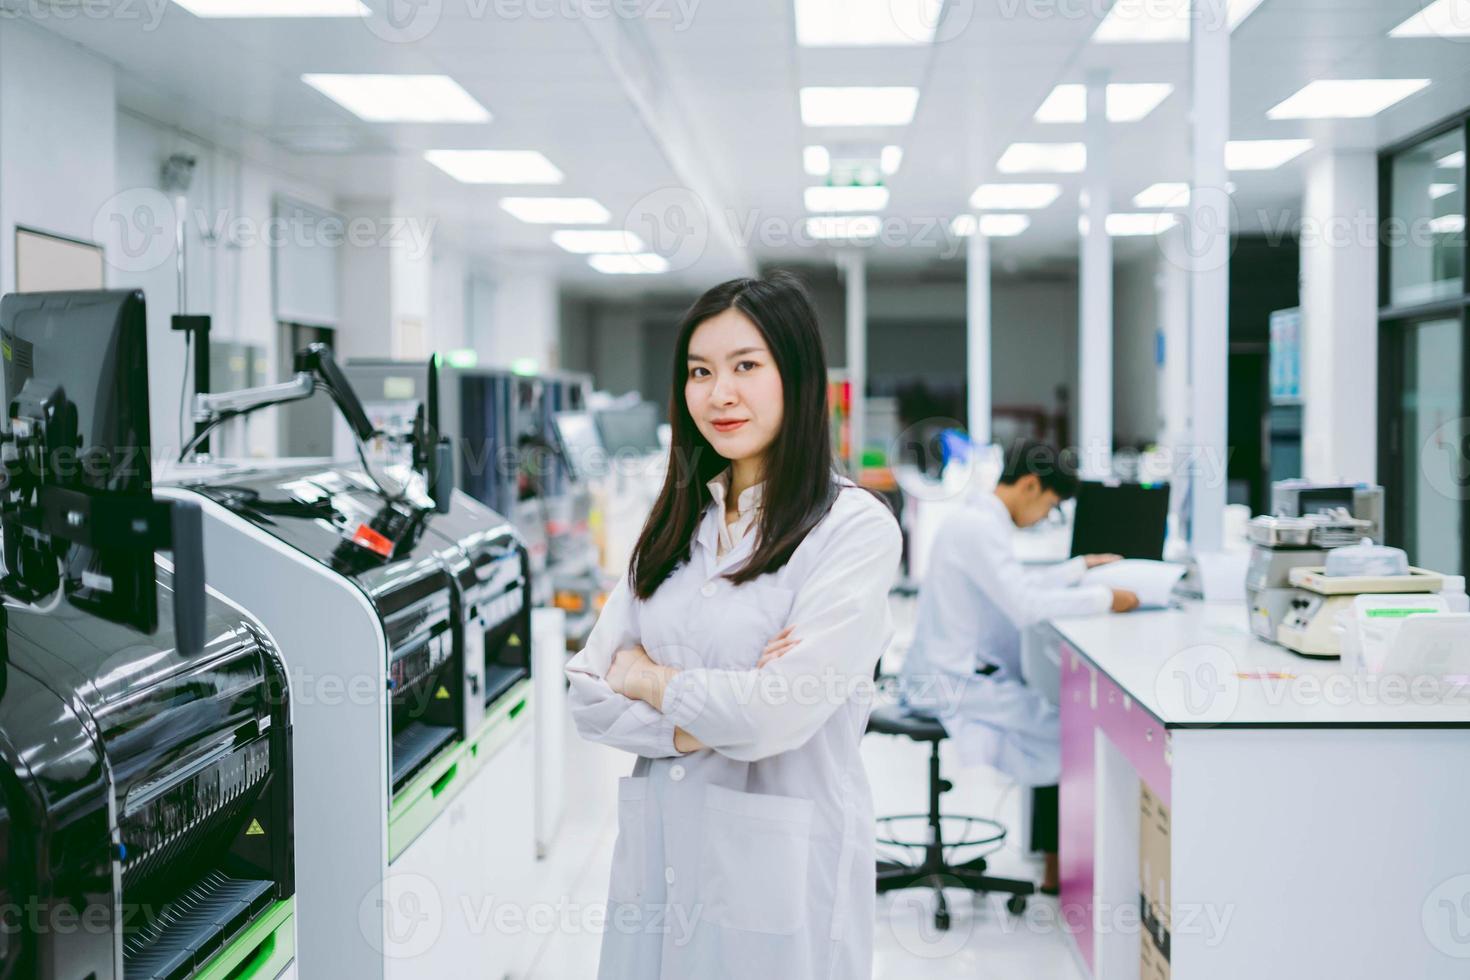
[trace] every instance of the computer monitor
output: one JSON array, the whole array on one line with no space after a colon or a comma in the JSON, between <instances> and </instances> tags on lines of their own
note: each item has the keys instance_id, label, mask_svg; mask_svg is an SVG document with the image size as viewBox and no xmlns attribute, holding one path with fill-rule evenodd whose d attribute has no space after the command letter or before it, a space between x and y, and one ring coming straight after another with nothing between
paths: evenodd
<instances>
[{"instance_id":1,"label":"computer monitor","mask_svg":"<svg viewBox=\"0 0 1470 980\"><path fill-rule=\"evenodd\" d=\"M584 482L605 466L607 452L603 444L592 414L584 411L566 411L553 414L553 424L557 434L560 452L571 473L573 480Z\"/></svg>"},{"instance_id":2,"label":"computer monitor","mask_svg":"<svg viewBox=\"0 0 1470 980\"><path fill-rule=\"evenodd\" d=\"M608 453L615 455L625 453L650 454L657 453L662 449L658 436L658 409L652 402L643 402L627 408L601 410L596 413L596 423L603 445Z\"/></svg>"},{"instance_id":3,"label":"computer monitor","mask_svg":"<svg viewBox=\"0 0 1470 980\"><path fill-rule=\"evenodd\" d=\"M1074 513L1071 552L1073 556L1092 554L1118 554L1125 558L1162 560L1169 504L1169 484L1143 484L1084 481L1079 486Z\"/></svg>"},{"instance_id":4,"label":"computer monitor","mask_svg":"<svg viewBox=\"0 0 1470 980\"><path fill-rule=\"evenodd\" d=\"M46 532L9 511L3 520L5 588L23 598L49 595L60 587L73 605L150 633L158 626L154 551L136 546L99 517L105 504L139 504L136 513L145 514L152 499L145 302L140 291L88 291L84 292L13 294L0 298L0 355L3 359L5 430L20 455L21 479L44 487L53 495L43 508L63 499L72 512L98 518L91 545Z\"/></svg>"}]
</instances>

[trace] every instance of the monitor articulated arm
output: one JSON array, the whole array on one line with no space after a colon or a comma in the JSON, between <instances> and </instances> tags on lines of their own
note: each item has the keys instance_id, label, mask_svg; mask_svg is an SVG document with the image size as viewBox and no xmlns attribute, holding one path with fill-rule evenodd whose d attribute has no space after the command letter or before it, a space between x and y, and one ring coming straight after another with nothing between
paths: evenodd
<instances>
[{"instance_id":1,"label":"monitor articulated arm","mask_svg":"<svg viewBox=\"0 0 1470 980\"><path fill-rule=\"evenodd\" d=\"M270 385L227 392L213 393L200 393L195 396L193 417L196 423L213 423L230 416L248 413L267 405L304 399L312 395L315 388L315 380L309 372L297 372L291 381Z\"/></svg>"},{"instance_id":2,"label":"monitor articulated arm","mask_svg":"<svg viewBox=\"0 0 1470 980\"><path fill-rule=\"evenodd\" d=\"M266 406L305 399L311 396L318 386L325 388L360 441L367 442L376 432L360 401L335 362L327 345L314 343L296 352L294 361L295 373L292 380L276 384L227 392L196 394L194 405L194 420L202 426L195 437L179 456L182 460L209 430L226 419L250 413Z\"/></svg>"}]
</instances>

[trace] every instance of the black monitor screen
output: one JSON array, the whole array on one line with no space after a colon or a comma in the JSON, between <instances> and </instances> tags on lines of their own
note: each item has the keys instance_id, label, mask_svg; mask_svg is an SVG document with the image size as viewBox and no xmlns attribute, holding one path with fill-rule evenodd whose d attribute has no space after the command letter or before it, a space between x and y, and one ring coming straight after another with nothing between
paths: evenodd
<instances>
[{"instance_id":1,"label":"black monitor screen","mask_svg":"<svg viewBox=\"0 0 1470 980\"><path fill-rule=\"evenodd\" d=\"M588 477L597 473L605 464L606 453L592 415L582 411L566 411L554 413L553 420L563 458L571 470L573 479L585 481Z\"/></svg>"},{"instance_id":2,"label":"black monitor screen","mask_svg":"<svg viewBox=\"0 0 1470 980\"><path fill-rule=\"evenodd\" d=\"M658 436L658 409L652 402L645 402L628 408L602 410L596 413L597 427L605 450L611 454L634 453L645 454L658 453L661 448Z\"/></svg>"},{"instance_id":3,"label":"black monitor screen","mask_svg":"<svg viewBox=\"0 0 1470 980\"><path fill-rule=\"evenodd\" d=\"M29 379L58 387L76 411L77 445L58 462L56 479L62 488L150 498L151 477L145 304L141 291L94 291L6 295L0 302L0 355L3 359L5 426L11 428L9 408ZM50 543L60 558L65 590L72 603L113 621L129 624L149 633L157 626L157 605L153 552L101 550L56 540ZM4 529L7 561L13 559L20 528L8 522Z\"/></svg>"},{"instance_id":4,"label":"black monitor screen","mask_svg":"<svg viewBox=\"0 0 1470 980\"><path fill-rule=\"evenodd\" d=\"M1162 559L1169 503L1169 488L1167 484L1113 484L1085 481L1079 487L1075 508L1071 552L1073 556L1092 554L1118 554L1125 558L1158 560Z\"/></svg>"}]
</instances>

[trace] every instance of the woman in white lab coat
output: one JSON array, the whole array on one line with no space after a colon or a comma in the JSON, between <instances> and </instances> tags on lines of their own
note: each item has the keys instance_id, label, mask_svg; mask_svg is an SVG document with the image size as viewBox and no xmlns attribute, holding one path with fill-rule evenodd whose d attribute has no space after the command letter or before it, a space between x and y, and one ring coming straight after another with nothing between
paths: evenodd
<instances>
[{"instance_id":1,"label":"woman in white lab coat","mask_svg":"<svg viewBox=\"0 0 1470 980\"><path fill-rule=\"evenodd\" d=\"M567 665L572 715L582 736L638 754L632 772L618 786L618 822L599 976L610 980L746 978L848 980L870 976L875 902L874 824L870 793L858 751L871 703L873 669L892 633L886 601L902 551L898 525L882 500L835 474L826 404L826 368L817 320L800 281L780 273L759 280L737 279L711 289L686 313L676 340L670 414L673 435L668 476L634 552L629 573L615 587L586 645Z\"/></svg>"}]
</instances>

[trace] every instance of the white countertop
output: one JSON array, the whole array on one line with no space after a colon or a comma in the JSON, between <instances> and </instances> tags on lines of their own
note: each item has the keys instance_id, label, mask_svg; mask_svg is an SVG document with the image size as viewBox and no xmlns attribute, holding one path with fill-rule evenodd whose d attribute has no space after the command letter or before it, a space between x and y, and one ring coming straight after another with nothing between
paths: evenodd
<instances>
[{"instance_id":1,"label":"white countertop","mask_svg":"<svg viewBox=\"0 0 1470 980\"><path fill-rule=\"evenodd\" d=\"M1188 602L1181 608L1055 620L1052 625L1062 636L1143 707L1170 727L1457 727L1470 729L1470 679L1447 680L1363 674L1343 669L1338 662L1307 659L1255 637L1248 629L1244 604ZM1074 669L1064 656L1062 671Z\"/></svg>"}]
</instances>

